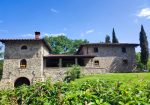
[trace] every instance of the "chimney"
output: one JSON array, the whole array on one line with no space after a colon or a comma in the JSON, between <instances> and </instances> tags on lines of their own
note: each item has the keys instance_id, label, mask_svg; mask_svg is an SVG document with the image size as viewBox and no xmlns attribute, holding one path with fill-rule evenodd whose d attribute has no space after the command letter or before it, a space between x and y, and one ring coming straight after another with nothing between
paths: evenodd
<instances>
[{"instance_id":1,"label":"chimney","mask_svg":"<svg viewBox=\"0 0 150 105\"><path fill-rule=\"evenodd\" d=\"M40 32L35 32L35 39L38 40L40 39Z\"/></svg>"}]
</instances>

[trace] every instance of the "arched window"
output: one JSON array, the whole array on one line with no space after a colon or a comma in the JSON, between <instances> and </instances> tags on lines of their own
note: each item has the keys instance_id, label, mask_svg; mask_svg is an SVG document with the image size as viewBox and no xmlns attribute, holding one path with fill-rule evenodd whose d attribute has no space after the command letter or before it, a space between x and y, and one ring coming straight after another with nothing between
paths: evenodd
<instances>
[{"instance_id":1,"label":"arched window","mask_svg":"<svg viewBox=\"0 0 150 105\"><path fill-rule=\"evenodd\" d=\"M20 67L21 69L25 69L27 66L27 61L24 59L20 61Z\"/></svg>"},{"instance_id":2,"label":"arched window","mask_svg":"<svg viewBox=\"0 0 150 105\"><path fill-rule=\"evenodd\" d=\"M21 48L21 50L27 50L27 46L25 45L24 44Z\"/></svg>"}]
</instances>

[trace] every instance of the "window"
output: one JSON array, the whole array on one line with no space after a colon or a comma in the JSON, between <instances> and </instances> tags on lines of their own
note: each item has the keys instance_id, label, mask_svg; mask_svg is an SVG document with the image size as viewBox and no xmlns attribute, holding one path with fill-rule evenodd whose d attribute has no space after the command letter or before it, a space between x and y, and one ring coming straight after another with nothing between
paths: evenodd
<instances>
[{"instance_id":1,"label":"window","mask_svg":"<svg viewBox=\"0 0 150 105\"><path fill-rule=\"evenodd\" d=\"M94 65L97 66L99 66L99 61L97 59L95 62L94 60Z\"/></svg>"},{"instance_id":2,"label":"window","mask_svg":"<svg viewBox=\"0 0 150 105\"><path fill-rule=\"evenodd\" d=\"M20 61L20 67L21 69L25 69L27 67L27 63L25 59L24 59Z\"/></svg>"},{"instance_id":3,"label":"window","mask_svg":"<svg viewBox=\"0 0 150 105\"><path fill-rule=\"evenodd\" d=\"M98 51L98 47L94 47L94 52L97 53Z\"/></svg>"},{"instance_id":4,"label":"window","mask_svg":"<svg viewBox=\"0 0 150 105\"><path fill-rule=\"evenodd\" d=\"M124 47L122 47L122 52L125 53L126 53L126 48Z\"/></svg>"},{"instance_id":5,"label":"window","mask_svg":"<svg viewBox=\"0 0 150 105\"><path fill-rule=\"evenodd\" d=\"M21 47L21 50L27 50L27 45L26 47L25 45Z\"/></svg>"},{"instance_id":6,"label":"window","mask_svg":"<svg viewBox=\"0 0 150 105\"><path fill-rule=\"evenodd\" d=\"M128 60L126 59L125 58L122 62L124 63L122 64L128 64Z\"/></svg>"}]
</instances>

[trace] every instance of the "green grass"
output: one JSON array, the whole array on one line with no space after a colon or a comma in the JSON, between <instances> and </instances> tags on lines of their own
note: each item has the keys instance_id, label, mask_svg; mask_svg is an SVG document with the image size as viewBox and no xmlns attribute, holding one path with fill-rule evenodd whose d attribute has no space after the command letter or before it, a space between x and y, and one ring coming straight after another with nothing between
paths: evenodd
<instances>
[{"instance_id":1,"label":"green grass","mask_svg":"<svg viewBox=\"0 0 150 105\"><path fill-rule=\"evenodd\" d=\"M102 74L92 75L84 76L79 79L75 80L76 83L80 83L90 80L94 80L92 81L99 79L99 80L114 81L118 81L127 83L130 82L146 81L150 81L150 73L105 73L107 74Z\"/></svg>"}]
</instances>

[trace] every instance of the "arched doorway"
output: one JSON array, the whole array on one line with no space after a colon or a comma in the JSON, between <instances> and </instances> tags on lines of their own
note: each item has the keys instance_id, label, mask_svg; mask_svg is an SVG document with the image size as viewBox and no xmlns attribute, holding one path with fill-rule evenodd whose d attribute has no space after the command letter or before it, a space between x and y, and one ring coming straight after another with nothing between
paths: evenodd
<instances>
[{"instance_id":1,"label":"arched doorway","mask_svg":"<svg viewBox=\"0 0 150 105\"><path fill-rule=\"evenodd\" d=\"M14 84L14 87L18 87L24 84L29 86L30 84L30 82L28 78L24 77L21 77L17 79Z\"/></svg>"}]
</instances>

